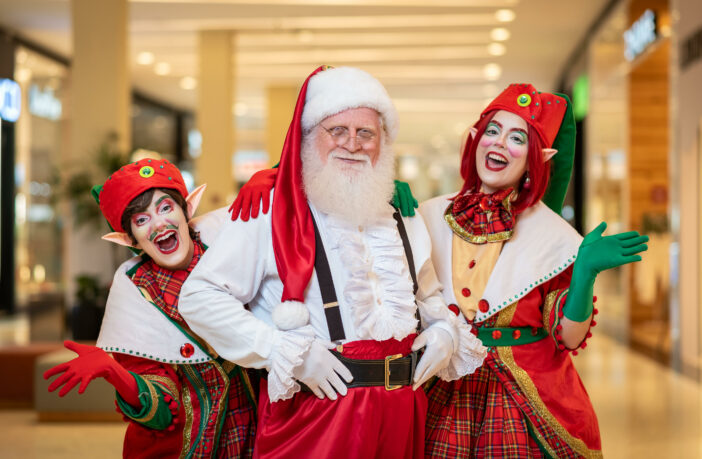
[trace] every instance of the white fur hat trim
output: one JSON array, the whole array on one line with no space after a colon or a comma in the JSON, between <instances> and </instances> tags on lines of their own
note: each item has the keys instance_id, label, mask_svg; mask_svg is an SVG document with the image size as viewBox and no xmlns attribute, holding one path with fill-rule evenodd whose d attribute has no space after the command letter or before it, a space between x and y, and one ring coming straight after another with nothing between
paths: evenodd
<instances>
[{"instance_id":1,"label":"white fur hat trim","mask_svg":"<svg viewBox=\"0 0 702 459\"><path fill-rule=\"evenodd\" d=\"M348 109L365 107L375 109L383 119L385 130L391 143L395 140L398 128L398 117L397 112L387 92L381 83L368 73L360 69L351 67L337 67L322 71L313 76L308 83L305 105L301 119L302 129L306 131L312 128L328 117Z\"/></svg>"},{"instance_id":2,"label":"white fur hat trim","mask_svg":"<svg viewBox=\"0 0 702 459\"><path fill-rule=\"evenodd\" d=\"M309 312L305 304L297 301L286 301L278 304L273 310L272 315L272 319L275 325L281 330L293 330L304 326L309 323Z\"/></svg>"}]
</instances>

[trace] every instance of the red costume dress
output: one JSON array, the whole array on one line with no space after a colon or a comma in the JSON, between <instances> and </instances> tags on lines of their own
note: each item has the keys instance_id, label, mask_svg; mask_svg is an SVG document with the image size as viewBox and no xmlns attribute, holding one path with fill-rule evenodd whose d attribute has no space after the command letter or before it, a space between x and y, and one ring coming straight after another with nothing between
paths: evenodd
<instances>
[{"instance_id":1,"label":"red costume dress","mask_svg":"<svg viewBox=\"0 0 702 459\"><path fill-rule=\"evenodd\" d=\"M114 358L135 376L140 393L141 407L132 407L117 395L117 404L125 416L131 420L126 432L123 455L130 458L175 457L252 457L256 425L256 406L247 373L240 367L220 358L192 332L178 311L178 300L181 286L201 257L206 247L196 237L193 258L187 269L174 271L160 267L150 259L128 262L119 269L115 277L98 346L113 354ZM146 319L152 326L139 329L125 330L124 320L129 311L134 312L147 315L132 323L138 327ZM160 335L164 343L178 343L177 356L153 348ZM132 332L131 342L124 344Z\"/></svg>"},{"instance_id":2,"label":"red costume dress","mask_svg":"<svg viewBox=\"0 0 702 459\"><path fill-rule=\"evenodd\" d=\"M429 391L426 449L427 457L601 457L601 447L597 420L586 391L573 365L570 354L559 342L559 322L570 282L572 268L581 238L566 222L540 202L513 218L503 213L505 209L481 209L482 217L454 213L446 195L428 201L420 206L432 239L434 263L440 280L444 286L444 296L451 309L475 317L467 321L489 350L485 363L476 372L456 381L437 381ZM495 258L459 259L461 245L469 244L468 253L475 253L477 244L486 243L480 247L495 245ZM479 268L481 262L488 263L486 279L459 285L463 275ZM487 238L480 241L472 238L476 223ZM477 307L472 311L466 307L471 301Z\"/></svg>"}]
</instances>

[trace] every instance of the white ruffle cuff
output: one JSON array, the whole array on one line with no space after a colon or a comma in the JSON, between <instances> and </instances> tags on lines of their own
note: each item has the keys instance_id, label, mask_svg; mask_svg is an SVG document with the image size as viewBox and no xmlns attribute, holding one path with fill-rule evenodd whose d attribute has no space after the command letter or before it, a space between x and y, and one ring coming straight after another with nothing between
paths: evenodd
<instances>
[{"instance_id":1,"label":"white ruffle cuff","mask_svg":"<svg viewBox=\"0 0 702 459\"><path fill-rule=\"evenodd\" d=\"M458 341L456 348L447 367L438 372L437 376L443 380L450 381L461 378L476 371L482 364L487 355L487 349L477 337L471 332L471 328L462 318L449 314L448 320L455 330Z\"/></svg>"},{"instance_id":2,"label":"white ruffle cuff","mask_svg":"<svg viewBox=\"0 0 702 459\"><path fill-rule=\"evenodd\" d=\"M315 338L315 334L311 324L297 329L282 332L277 330L274 334L274 341L270 358L270 365L268 377L268 394L271 402L289 399L302 388L293 376L293 370L303 363L303 356L309 349Z\"/></svg>"}]
</instances>

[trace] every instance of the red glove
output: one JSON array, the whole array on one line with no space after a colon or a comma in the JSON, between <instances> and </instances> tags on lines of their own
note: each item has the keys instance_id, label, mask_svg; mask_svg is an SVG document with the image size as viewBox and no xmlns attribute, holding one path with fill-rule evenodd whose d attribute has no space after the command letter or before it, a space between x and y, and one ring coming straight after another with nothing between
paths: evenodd
<instances>
[{"instance_id":1,"label":"red glove","mask_svg":"<svg viewBox=\"0 0 702 459\"><path fill-rule=\"evenodd\" d=\"M134 376L101 349L93 346L81 344L66 340L64 346L78 354L78 357L68 362L60 364L46 371L43 375L44 379L48 379L52 376L63 373L50 384L48 389L50 393L63 385L58 395L63 397L80 382L78 393L82 394L92 380L98 377L102 377L116 389L119 394L126 402L135 407L141 406L141 402L138 397L138 387Z\"/></svg>"},{"instance_id":2,"label":"red glove","mask_svg":"<svg viewBox=\"0 0 702 459\"><path fill-rule=\"evenodd\" d=\"M263 213L267 215L270 203L269 201L270 191L274 186L277 175L278 169L273 168L257 171L251 178L240 190L235 200L229 209L232 221L236 220L241 212L241 220L246 222L250 218L257 218L259 214L259 209L262 202L263 206Z\"/></svg>"}]
</instances>

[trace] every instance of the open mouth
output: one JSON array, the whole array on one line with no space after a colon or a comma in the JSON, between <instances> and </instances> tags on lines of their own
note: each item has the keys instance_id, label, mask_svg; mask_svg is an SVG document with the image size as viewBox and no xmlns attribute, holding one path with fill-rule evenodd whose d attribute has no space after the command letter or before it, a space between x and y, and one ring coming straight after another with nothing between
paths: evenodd
<instances>
[{"instance_id":1,"label":"open mouth","mask_svg":"<svg viewBox=\"0 0 702 459\"><path fill-rule=\"evenodd\" d=\"M491 152L486 155L485 164L486 168L492 171L498 171L502 170L508 166L509 162L505 156L501 154L495 152Z\"/></svg>"},{"instance_id":2,"label":"open mouth","mask_svg":"<svg viewBox=\"0 0 702 459\"><path fill-rule=\"evenodd\" d=\"M164 254L169 254L177 250L179 245L179 241L177 232L173 230L170 230L161 235L154 239L154 243L160 252Z\"/></svg>"}]
</instances>

